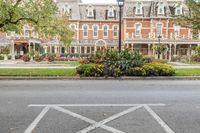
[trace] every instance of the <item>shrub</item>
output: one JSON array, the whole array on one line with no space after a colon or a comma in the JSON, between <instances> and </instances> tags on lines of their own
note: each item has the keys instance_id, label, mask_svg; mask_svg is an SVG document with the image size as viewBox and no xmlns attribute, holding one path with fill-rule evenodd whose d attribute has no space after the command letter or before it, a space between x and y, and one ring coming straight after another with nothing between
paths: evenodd
<instances>
[{"instance_id":1,"label":"shrub","mask_svg":"<svg viewBox=\"0 0 200 133\"><path fill-rule=\"evenodd\" d=\"M47 61L49 62L53 62L55 59L55 55L51 54L47 55Z\"/></svg>"},{"instance_id":2,"label":"shrub","mask_svg":"<svg viewBox=\"0 0 200 133\"><path fill-rule=\"evenodd\" d=\"M44 57L39 55L40 54L37 54L34 59L36 62L40 62L43 61Z\"/></svg>"},{"instance_id":3,"label":"shrub","mask_svg":"<svg viewBox=\"0 0 200 133\"><path fill-rule=\"evenodd\" d=\"M180 62L181 58L180 56L176 55L172 56L172 57L171 61L176 62Z\"/></svg>"},{"instance_id":4,"label":"shrub","mask_svg":"<svg viewBox=\"0 0 200 133\"><path fill-rule=\"evenodd\" d=\"M30 57L28 55L24 55L22 58L24 62L29 62L30 61Z\"/></svg>"},{"instance_id":5,"label":"shrub","mask_svg":"<svg viewBox=\"0 0 200 133\"><path fill-rule=\"evenodd\" d=\"M2 55L0 55L0 60L4 60L4 56Z\"/></svg>"},{"instance_id":6,"label":"shrub","mask_svg":"<svg viewBox=\"0 0 200 133\"><path fill-rule=\"evenodd\" d=\"M171 65L159 63L148 63L150 64L145 64L142 68L144 69L146 74L145 76L171 76L175 75L175 71L173 67Z\"/></svg>"},{"instance_id":7,"label":"shrub","mask_svg":"<svg viewBox=\"0 0 200 133\"><path fill-rule=\"evenodd\" d=\"M144 62L145 63L153 63L151 62L155 61L155 57L153 56L146 56L146 58L145 56L143 60Z\"/></svg>"},{"instance_id":8,"label":"shrub","mask_svg":"<svg viewBox=\"0 0 200 133\"><path fill-rule=\"evenodd\" d=\"M200 62L200 56L196 55L193 55L191 59L192 61L196 62Z\"/></svg>"},{"instance_id":9,"label":"shrub","mask_svg":"<svg viewBox=\"0 0 200 133\"><path fill-rule=\"evenodd\" d=\"M162 59L156 59L158 60L154 60L153 63L158 63L165 64L169 61L164 59L160 60Z\"/></svg>"},{"instance_id":10,"label":"shrub","mask_svg":"<svg viewBox=\"0 0 200 133\"><path fill-rule=\"evenodd\" d=\"M81 76L88 77L92 76L92 77L96 76L94 77L99 77L104 75L103 72L103 67L104 69L103 65L95 64L82 64L84 65L80 65L77 69L77 73Z\"/></svg>"},{"instance_id":11,"label":"shrub","mask_svg":"<svg viewBox=\"0 0 200 133\"><path fill-rule=\"evenodd\" d=\"M127 76L145 76L146 75L146 71L141 67L132 67L134 68L130 68L127 72Z\"/></svg>"}]
</instances>

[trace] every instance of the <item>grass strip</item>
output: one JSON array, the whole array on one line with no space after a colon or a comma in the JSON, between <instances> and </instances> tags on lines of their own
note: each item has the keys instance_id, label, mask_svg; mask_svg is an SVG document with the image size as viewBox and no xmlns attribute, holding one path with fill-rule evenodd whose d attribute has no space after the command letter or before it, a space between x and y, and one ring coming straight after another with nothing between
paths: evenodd
<instances>
[{"instance_id":1,"label":"grass strip","mask_svg":"<svg viewBox=\"0 0 200 133\"><path fill-rule=\"evenodd\" d=\"M76 69L74 68L64 68L60 69L46 68L28 68L24 69L20 68L1 68L0 71L0 76L75 76L76 74Z\"/></svg>"},{"instance_id":2,"label":"grass strip","mask_svg":"<svg viewBox=\"0 0 200 133\"><path fill-rule=\"evenodd\" d=\"M175 70L176 74L176 76L200 76L200 68L180 68Z\"/></svg>"}]
</instances>

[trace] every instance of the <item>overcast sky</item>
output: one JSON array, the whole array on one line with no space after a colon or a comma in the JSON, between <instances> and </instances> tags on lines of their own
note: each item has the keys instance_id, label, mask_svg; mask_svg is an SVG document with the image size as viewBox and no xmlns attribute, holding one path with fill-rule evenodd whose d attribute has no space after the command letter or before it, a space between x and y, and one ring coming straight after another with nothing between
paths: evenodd
<instances>
[{"instance_id":1,"label":"overcast sky","mask_svg":"<svg viewBox=\"0 0 200 133\"><path fill-rule=\"evenodd\" d=\"M85 3L116 3L117 0L81 0Z\"/></svg>"}]
</instances>

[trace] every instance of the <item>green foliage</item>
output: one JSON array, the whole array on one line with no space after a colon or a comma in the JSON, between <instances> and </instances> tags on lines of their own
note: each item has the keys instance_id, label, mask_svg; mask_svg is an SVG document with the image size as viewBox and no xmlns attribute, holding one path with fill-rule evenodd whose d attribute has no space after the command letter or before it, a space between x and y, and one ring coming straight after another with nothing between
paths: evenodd
<instances>
[{"instance_id":1,"label":"green foliage","mask_svg":"<svg viewBox=\"0 0 200 133\"><path fill-rule=\"evenodd\" d=\"M146 72L146 76L171 76L175 75L175 71L173 67L171 65L158 63L149 63L151 64L146 64L142 67Z\"/></svg>"},{"instance_id":2,"label":"green foliage","mask_svg":"<svg viewBox=\"0 0 200 133\"><path fill-rule=\"evenodd\" d=\"M196 0L186 0L186 3L189 9L189 13L187 14L182 15L180 16L176 16L175 21L179 24L185 27L191 28L192 29L194 34L197 34L198 32L199 29L200 31L200 1Z\"/></svg>"},{"instance_id":3,"label":"green foliage","mask_svg":"<svg viewBox=\"0 0 200 133\"><path fill-rule=\"evenodd\" d=\"M0 55L0 60L4 60L4 56L2 55Z\"/></svg>"},{"instance_id":4,"label":"green foliage","mask_svg":"<svg viewBox=\"0 0 200 133\"><path fill-rule=\"evenodd\" d=\"M196 55L200 56L200 46L197 46L195 49Z\"/></svg>"},{"instance_id":5,"label":"green foliage","mask_svg":"<svg viewBox=\"0 0 200 133\"><path fill-rule=\"evenodd\" d=\"M39 55L38 53L34 58L34 59L36 62L40 62L43 61L44 57Z\"/></svg>"},{"instance_id":6,"label":"green foliage","mask_svg":"<svg viewBox=\"0 0 200 133\"><path fill-rule=\"evenodd\" d=\"M8 47L2 47L0 51L0 55L1 54L7 55L10 54L10 48Z\"/></svg>"},{"instance_id":7,"label":"green foliage","mask_svg":"<svg viewBox=\"0 0 200 133\"><path fill-rule=\"evenodd\" d=\"M103 65L95 64L82 64L84 65L80 65L77 69L77 73L81 76L88 77L98 77L103 76Z\"/></svg>"},{"instance_id":8,"label":"green foliage","mask_svg":"<svg viewBox=\"0 0 200 133\"><path fill-rule=\"evenodd\" d=\"M161 55L167 52L168 50L167 46L162 44L155 44L153 48L155 51L157 55L158 53L158 59L160 59L160 55Z\"/></svg>"},{"instance_id":9,"label":"green foliage","mask_svg":"<svg viewBox=\"0 0 200 133\"><path fill-rule=\"evenodd\" d=\"M22 58L24 62L29 62L30 61L30 57L28 55L24 55Z\"/></svg>"}]
</instances>

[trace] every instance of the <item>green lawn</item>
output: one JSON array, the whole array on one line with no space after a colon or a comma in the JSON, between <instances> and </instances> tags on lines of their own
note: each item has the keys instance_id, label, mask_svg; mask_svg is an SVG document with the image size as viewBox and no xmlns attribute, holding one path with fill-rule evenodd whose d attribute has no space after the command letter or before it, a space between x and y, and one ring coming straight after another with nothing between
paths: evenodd
<instances>
[{"instance_id":1,"label":"green lawn","mask_svg":"<svg viewBox=\"0 0 200 133\"><path fill-rule=\"evenodd\" d=\"M200 76L200 68L179 68L181 69L176 69L176 76Z\"/></svg>"},{"instance_id":2,"label":"green lawn","mask_svg":"<svg viewBox=\"0 0 200 133\"><path fill-rule=\"evenodd\" d=\"M76 74L76 70L75 68L65 69L66 68L61 69L43 68L39 68L31 69L33 68L23 69L19 68L18 70L18 68L12 69L14 68L5 69L7 68L4 68L0 69L0 76L75 76Z\"/></svg>"}]
</instances>

